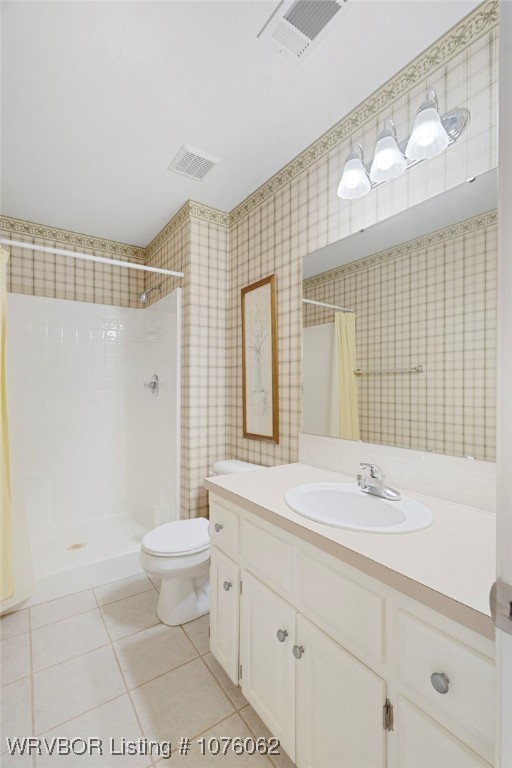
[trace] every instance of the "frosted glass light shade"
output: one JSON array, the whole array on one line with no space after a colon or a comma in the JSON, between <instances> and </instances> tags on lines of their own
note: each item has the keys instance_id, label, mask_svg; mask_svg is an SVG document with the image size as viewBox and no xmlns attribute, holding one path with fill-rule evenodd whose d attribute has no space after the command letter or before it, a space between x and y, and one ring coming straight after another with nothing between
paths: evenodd
<instances>
[{"instance_id":1,"label":"frosted glass light shade","mask_svg":"<svg viewBox=\"0 0 512 768\"><path fill-rule=\"evenodd\" d=\"M381 182L391 180L397 178L406 171L407 163L398 146L395 138L390 133L381 135L378 139L376 146L375 153L370 172L370 180L376 182Z\"/></svg>"},{"instance_id":2,"label":"frosted glass light shade","mask_svg":"<svg viewBox=\"0 0 512 768\"><path fill-rule=\"evenodd\" d=\"M405 151L406 157L412 160L419 160L431 158L439 154L446 149L449 143L449 137L441 122L438 110L432 102L425 102L429 106L421 107L417 114L412 133L410 137Z\"/></svg>"},{"instance_id":3,"label":"frosted glass light shade","mask_svg":"<svg viewBox=\"0 0 512 768\"><path fill-rule=\"evenodd\" d=\"M338 197L345 199L357 199L365 195L370 191L371 187L370 181L361 159L352 153L348 157L344 167L343 174L337 192Z\"/></svg>"}]
</instances>

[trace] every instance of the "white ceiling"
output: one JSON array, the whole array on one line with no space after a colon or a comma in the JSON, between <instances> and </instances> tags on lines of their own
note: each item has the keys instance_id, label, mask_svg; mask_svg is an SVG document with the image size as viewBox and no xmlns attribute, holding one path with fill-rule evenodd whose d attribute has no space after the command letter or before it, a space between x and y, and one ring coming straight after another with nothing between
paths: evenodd
<instances>
[{"instance_id":1,"label":"white ceiling","mask_svg":"<svg viewBox=\"0 0 512 768\"><path fill-rule=\"evenodd\" d=\"M1 210L6 215L145 246L188 198L225 210L234 207L478 4L475 0L350 0L340 13L340 20L299 66L282 59L255 37L277 4L277 0L112 2L4 2L2 6L2 149ZM203 183L171 173L166 168L184 142L223 160Z\"/></svg>"}]
</instances>

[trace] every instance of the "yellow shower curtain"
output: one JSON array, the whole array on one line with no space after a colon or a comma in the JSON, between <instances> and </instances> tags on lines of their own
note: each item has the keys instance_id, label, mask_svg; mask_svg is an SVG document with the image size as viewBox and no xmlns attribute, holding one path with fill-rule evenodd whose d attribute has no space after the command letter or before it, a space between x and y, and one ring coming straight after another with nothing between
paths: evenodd
<instances>
[{"instance_id":1,"label":"yellow shower curtain","mask_svg":"<svg viewBox=\"0 0 512 768\"><path fill-rule=\"evenodd\" d=\"M355 323L356 317L354 313L344 312L335 312L335 333L334 337L335 353L335 358L334 362L335 384L334 398L336 402L335 411L337 415L338 425L337 433L340 438L356 440L360 439L357 384L355 372L356 366L356 344Z\"/></svg>"},{"instance_id":2,"label":"yellow shower curtain","mask_svg":"<svg viewBox=\"0 0 512 768\"><path fill-rule=\"evenodd\" d=\"M7 422L7 407L5 371L6 361L5 355L6 335L6 268L9 254L4 250L0 248L0 602L14 595L14 583L12 573L12 544L9 452Z\"/></svg>"}]
</instances>

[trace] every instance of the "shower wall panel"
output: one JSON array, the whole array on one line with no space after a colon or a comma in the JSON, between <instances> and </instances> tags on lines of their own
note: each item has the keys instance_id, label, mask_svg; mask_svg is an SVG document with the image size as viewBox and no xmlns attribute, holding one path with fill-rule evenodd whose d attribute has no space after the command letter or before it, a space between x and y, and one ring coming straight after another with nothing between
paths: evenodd
<instances>
[{"instance_id":1,"label":"shower wall panel","mask_svg":"<svg viewBox=\"0 0 512 768\"><path fill-rule=\"evenodd\" d=\"M42 526L69 526L76 522L123 514L126 510L126 422L124 405L126 398L126 369L129 310L111 306L8 294L8 339L7 364L10 428L17 448L14 458L20 465L25 501L32 530Z\"/></svg>"},{"instance_id":2,"label":"shower wall panel","mask_svg":"<svg viewBox=\"0 0 512 768\"><path fill-rule=\"evenodd\" d=\"M15 467L21 486L12 490L23 497L34 542L37 533L103 518L129 515L148 527L154 524L156 503L162 502L168 509L175 508L175 499L170 497L177 484L176 461L176 378L177 353L171 342L172 296L166 297L167 307L144 312L127 308L9 293L7 366L9 415ZM143 385L155 373L160 373L160 393L156 399ZM174 306L174 333L176 337L176 310ZM172 419L171 400L174 404L174 423Z\"/></svg>"}]
</instances>

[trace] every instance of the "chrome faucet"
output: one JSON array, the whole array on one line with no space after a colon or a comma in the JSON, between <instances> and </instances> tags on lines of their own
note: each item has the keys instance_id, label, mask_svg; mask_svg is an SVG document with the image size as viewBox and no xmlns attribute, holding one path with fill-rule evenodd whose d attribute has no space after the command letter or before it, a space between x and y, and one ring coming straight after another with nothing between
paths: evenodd
<instances>
[{"instance_id":1,"label":"chrome faucet","mask_svg":"<svg viewBox=\"0 0 512 768\"><path fill-rule=\"evenodd\" d=\"M384 474L379 466L371 463L361 463L360 468L369 470L369 474L358 474L356 479L359 487L362 492L377 496L388 500L397 501L401 499L401 495L399 491L384 484Z\"/></svg>"}]
</instances>

